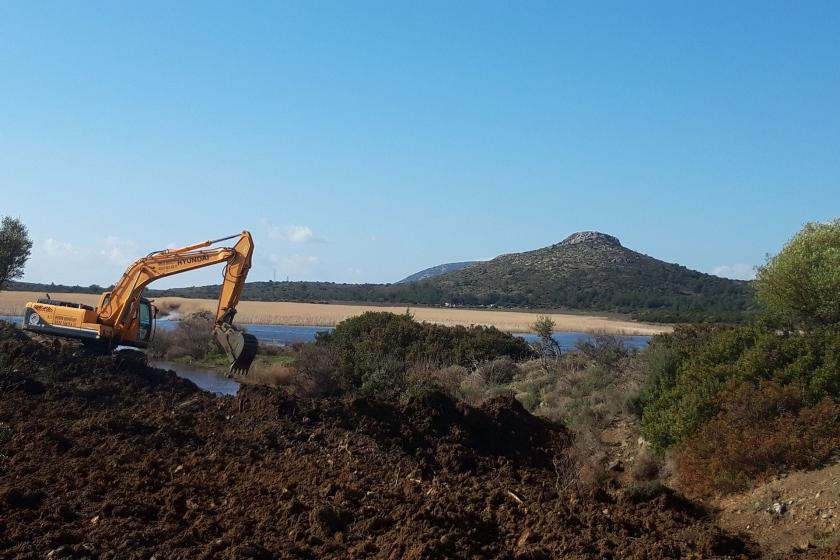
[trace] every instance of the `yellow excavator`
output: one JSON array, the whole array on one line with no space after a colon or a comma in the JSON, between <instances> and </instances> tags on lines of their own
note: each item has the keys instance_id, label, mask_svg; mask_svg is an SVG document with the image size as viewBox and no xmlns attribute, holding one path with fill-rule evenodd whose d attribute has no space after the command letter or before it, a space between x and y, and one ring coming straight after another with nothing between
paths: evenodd
<instances>
[{"instance_id":1,"label":"yellow excavator","mask_svg":"<svg viewBox=\"0 0 840 560\"><path fill-rule=\"evenodd\" d=\"M110 351L119 346L146 348L152 338L157 310L150 301L141 295L144 288L154 280L220 263L226 263L215 320L214 335L231 362L230 373L236 375L246 374L257 352L257 339L233 326L232 322L251 263L254 245L250 233L244 230L241 234L198 243L181 248L153 252L133 263L112 289L101 294L98 307L50 299L40 299L26 304L23 329L47 335L81 340L85 346L96 351ZM206 248L218 243L239 238L233 247Z\"/></svg>"}]
</instances>

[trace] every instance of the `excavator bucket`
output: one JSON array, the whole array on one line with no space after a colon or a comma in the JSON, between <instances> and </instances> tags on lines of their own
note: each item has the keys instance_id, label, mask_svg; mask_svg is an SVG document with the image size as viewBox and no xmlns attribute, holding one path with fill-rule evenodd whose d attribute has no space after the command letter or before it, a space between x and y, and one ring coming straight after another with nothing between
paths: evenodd
<instances>
[{"instance_id":1,"label":"excavator bucket","mask_svg":"<svg viewBox=\"0 0 840 560\"><path fill-rule=\"evenodd\" d=\"M230 373L233 376L241 376L246 375L256 355L258 346L257 340L254 336L239 330L227 323L216 324L214 331L215 337L228 356L231 362Z\"/></svg>"}]
</instances>

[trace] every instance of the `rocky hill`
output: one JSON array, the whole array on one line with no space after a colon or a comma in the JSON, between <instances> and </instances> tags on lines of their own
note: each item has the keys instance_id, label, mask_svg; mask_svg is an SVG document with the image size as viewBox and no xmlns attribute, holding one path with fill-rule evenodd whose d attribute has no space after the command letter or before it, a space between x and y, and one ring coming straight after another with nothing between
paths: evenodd
<instances>
[{"instance_id":1,"label":"rocky hill","mask_svg":"<svg viewBox=\"0 0 840 560\"><path fill-rule=\"evenodd\" d=\"M457 271L475 264L482 261L466 261L464 262L448 263L428 268L413 274L396 283L407 283L425 280L432 278L451 272Z\"/></svg>"},{"instance_id":2,"label":"rocky hill","mask_svg":"<svg viewBox=\"0 0 840 560\"><path fill-rule=\"evenodd\" d=\"M504 255L427 281L429 285L446 294L454 305L489 305L581 309L645 314L667 319L669 315L678 320L687 315L704 315L725 320L750 309L752 305L752 290L748 282L731 280L691 270L683 266L662 261L624 247L617 238L603 233L587 231L572 234L560 243L532 251Z\"/></svg>"}]
</instances>

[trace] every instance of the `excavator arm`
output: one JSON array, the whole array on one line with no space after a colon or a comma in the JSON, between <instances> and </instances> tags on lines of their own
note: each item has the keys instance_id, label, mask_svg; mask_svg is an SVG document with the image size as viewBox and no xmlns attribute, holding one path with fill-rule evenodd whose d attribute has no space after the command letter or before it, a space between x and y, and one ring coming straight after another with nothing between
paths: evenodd
<instances>
[{"instance_id":1,"label":"excavator arm","mask_svg":"<svg viewBox=\"0 0 840 560\"><path fill-rule=\"evenodd\" d=\"M225 262L224 279L217 308L214 335L231 360L231 373L238 374L246 373L256 354L257 344L255 337L236 329L232 323L251 263L253 251L253 241L249 232L244 231L238 235L203 242L176 249L155 252L134 262L126 271L111 291L103 294L98 309L99 323L113 327L117 332L126 332L136 317L136 306L143 289L150 283L161 278ZM235 238L239 238L235 246L207 249L212 245Z\"/></svg>"}]
</instances>

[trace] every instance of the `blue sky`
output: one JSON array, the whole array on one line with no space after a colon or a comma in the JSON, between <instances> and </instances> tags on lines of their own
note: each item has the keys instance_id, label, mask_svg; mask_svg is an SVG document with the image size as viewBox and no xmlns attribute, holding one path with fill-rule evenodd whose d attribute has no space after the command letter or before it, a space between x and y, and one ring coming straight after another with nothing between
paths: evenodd
<instances>
[{"instance_id":1,"label":"blue sky","mask_svg":"<svg viewBox=\"0 0 840 560\"><path fill-rule=\"evenodd\" d=\"M188 3L2 2L0 11L0 214L21 217L37 243L24 278L33 281L109 285L132 259L154 250L251 229L257 245L251 280L277 279L388 282L442 262L482 258L549 245L578 230L599 230L618 236L627 247L703 271L743 277L807 222L840 216L840 4L833 2L308 2ZM217 282L222 272L214 268L160 281L160 287Z\"/></svg>"}]
</instances>

